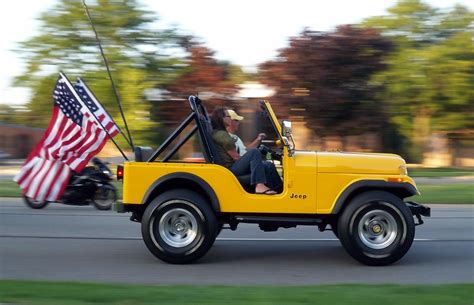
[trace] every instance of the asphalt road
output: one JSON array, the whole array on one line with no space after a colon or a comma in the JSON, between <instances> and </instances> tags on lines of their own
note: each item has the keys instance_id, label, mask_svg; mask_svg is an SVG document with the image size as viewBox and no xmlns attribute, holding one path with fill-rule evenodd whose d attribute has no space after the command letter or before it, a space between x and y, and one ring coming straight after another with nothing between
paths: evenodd
<instances>
[{"instance_id":1,"label":"asphalt road","mask_svg":"<svg viewBox=\"0 0 474 305\"><path fill-rule=\"evenodd\" d=\"M422 226L417 227L416 239L412 247L405 257L395 264L385 267L369 267L359 264L350 257L330 232L319 233L314 227L299 227L295 229L282 229L273 233L261 232L256 225L240 225L236 232L224 230L209 253L197 263L190 265L172 265L161 262L148 251L140 237L140 224L129 222L127 214L97 211L92 207L77 207L53 204L42 210L32 210L23 205L19 199L0 199L0 279L11 279L164 284L241 284L245 285L264 284L304 285L338 283L450 283L474 281L474 210L472 206L432 205L432 217Z\"/></svg>"}]
</instances>

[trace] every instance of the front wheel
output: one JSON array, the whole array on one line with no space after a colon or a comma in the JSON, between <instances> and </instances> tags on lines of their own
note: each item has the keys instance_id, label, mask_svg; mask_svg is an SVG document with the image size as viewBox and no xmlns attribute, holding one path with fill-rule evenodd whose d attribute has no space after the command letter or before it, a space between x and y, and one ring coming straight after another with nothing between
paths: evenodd
<instances>
[{"instance_id":1,"label":"front wheel","mask_svg":"<svg viewBox=\"0 0 474 305\"><path fill-rule=\"evenodd\" d=\"M379 191L371 191L362 194L351 200L339 219L337 229L341 243L350 255L361 263L377 266L384 265L388 265L395 262L404 256L411 246L414 239L415 227L412 213L399 197L387 192Z\"/></svg>"},{"instance_id":2,"label":"front wheel","mask_svg":"<svg viewBox=\"0 0 474 305\"><path fill-rule=\"evenodd\" d=\"M215 241L218 231L218 227L215 215L213 211L206 200L198 194L185 189L176 189L164 193L155 198L146 209L142 219L142 235L145 243L149 250L158 258L168 263L183 264L192 262L200 258L206 254Z\"/></svg>"},{"instance_id":3,"label":"front wheel","mask_svg":"<svg viewBox=\"0 0 474 305\"><path fill-rule=\"evenodd\" d=\"M93 205L99 210L110 210L112 206L112 205L117 199L117 193L116 189L113 185L109 184L105 184L99 187L98 187L94 195L93 200Z\"/></svg>"},{"instance_id":4,"label":"front wheel","mask_svg":"<svg viewBox=\"0 0 474 305\"><path fill-rule=\"evenodd\" d=\"M25 195L23 197L24 201L30 208L37 209L42 209L48 205L49 203L49 202L44 200L42 201L35 200Z\"/></svg>"}]
</instances>

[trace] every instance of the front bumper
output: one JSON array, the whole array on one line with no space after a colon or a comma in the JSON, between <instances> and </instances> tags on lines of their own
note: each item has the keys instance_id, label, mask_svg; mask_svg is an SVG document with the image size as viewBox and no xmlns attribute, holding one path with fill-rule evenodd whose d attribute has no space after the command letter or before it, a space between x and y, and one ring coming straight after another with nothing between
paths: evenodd
<instances>
[{"instance_id":1,"label":"front bumper","mask_svg":"<svg viewBox=\"0 0 474 305\"><path fill-rule=\"evenodd\" d=\"M420 225L424 223L421 216L430 217L431 215L431 209L428 207L418 203L411 201L406 201L405 203L410 209L414 217L415 216L419 222L414 225Z\"/></svg>"}]
</instances>

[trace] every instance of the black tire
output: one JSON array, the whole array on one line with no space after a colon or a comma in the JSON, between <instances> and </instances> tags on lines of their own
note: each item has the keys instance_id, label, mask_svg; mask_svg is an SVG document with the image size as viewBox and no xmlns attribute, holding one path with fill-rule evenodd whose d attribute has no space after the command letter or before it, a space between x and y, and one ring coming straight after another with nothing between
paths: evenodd
<instances>
[{"instance_id":1,"label":"black tire","mask_svg":"<svg viewBox=\"0 0 474 305\"><path fill-rule=\"evenodd\" d=\"M102 187L98 187L94 195L92 202L95 208L99 210L109 210L111 209L113 204L117 199L117 193L116 189L113 185L109 184L104 184Z\"/></svg>"},{"instance_id":2,"label":"black tire","mask_svg":"<svg viewBox=\"0 0 474 305\"><path fill-rule=\"evenodd\" d=\"M415 227L412 213L400 198L390 193L382 191L370 191L361 194L350 201L338 221L337 230L341 243L347 251L353 258L366 265L379 266L392 264L397 261L405 255L411 246L414 239Z\"/></svg>"},{"instance_id":3,"label":"black tire","mask_svg":"<svg viewBox=\"0 0 474 305\"><path fill-rule=\"evenodd\" d=\"M24 201L30 208L37 209L42 209L48 205L50 203L47 201L37 201L25 195L23 197Z\"/></svg>"},{"instance_id":4,"label":"black tire","mask_svg":"<svg viewBox=\"0 0 474 305\"><path fill-rule=\"evenodd\" d=\"M166 262L176 264L184 264L193 262L204 256L212 246L216 238L218 230L218 226L215 215L209 204L203 197L196 193L186 189L175 189L164 193L155 198L146 209L143 215L142 222L142 235L145 243L149 250L158 258Z\"/></svg>"}]
</instances>

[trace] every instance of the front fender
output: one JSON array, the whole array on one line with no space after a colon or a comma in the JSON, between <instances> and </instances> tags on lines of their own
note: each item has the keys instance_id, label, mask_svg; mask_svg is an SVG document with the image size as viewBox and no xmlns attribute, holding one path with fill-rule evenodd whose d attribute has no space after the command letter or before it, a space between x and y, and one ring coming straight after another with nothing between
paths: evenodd
<instances>
[{"instance_id":1,"label":"front fender","mask_svg":"<svg viewBox=\"0 0 474 305\"><path fill-rule=\"evenodd\" d=\"M334 207L331 214L338 214L344 207L347 202L356 195L368 190L385 190L391 193L393 193L401 198L409 197L417 194L418 192L414 184L407 182L400 183L396 182L390 182L382 180L360 180L355 182L347 187L338 198Z\"/></svg>"}]
</instances>

